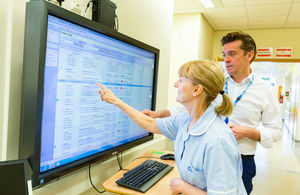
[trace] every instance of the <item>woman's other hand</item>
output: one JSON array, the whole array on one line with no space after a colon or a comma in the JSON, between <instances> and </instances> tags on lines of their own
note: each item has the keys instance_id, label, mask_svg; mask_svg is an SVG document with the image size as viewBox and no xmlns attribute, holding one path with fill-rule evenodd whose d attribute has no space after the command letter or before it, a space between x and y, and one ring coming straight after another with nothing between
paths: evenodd
<instances>
[{"instance_id":1,"label":"woman's other hand","mask_svg":"<svg viewBox=\"0 0 300 195\"><path fill-rule=\"evenodd\" d=\"M183 179L179 178L173 178L170 183L170 187L172 195L182 194L189 195L207 195L207 192L204 191L184 181Z\"/></svg>"}]
</instances>

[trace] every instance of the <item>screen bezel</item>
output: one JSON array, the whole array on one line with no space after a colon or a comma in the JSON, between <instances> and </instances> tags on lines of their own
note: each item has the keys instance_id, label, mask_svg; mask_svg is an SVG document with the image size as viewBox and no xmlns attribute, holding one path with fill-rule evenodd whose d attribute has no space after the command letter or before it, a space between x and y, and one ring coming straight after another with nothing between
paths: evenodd
<instances>
[{"instance_id":1,"label":"screen bezel","mask_svg":"<svg viewBox=\"0 0 300 195\"><path fill-rule=\"evenodd\" d=\"M33 187L41 186L54 179L78 169L94 162L105 159L116 153L126 150L153 139L153 133L139 139L96 154L73 162L51 170L41 173L40 172L41 132L43 107L44 83L44 74L46 51L48 14L76 24L135 46L154 53L155 55L155 65L153 87L152 105L151 109L155 110L157 77L158 66L159 50L151 46L136 40L125 35L117 32L110 28L87 19L48 2L43 0L32 0L26 4L26 22L25 27L23 83L22 100L20 139L20 158L28 158L33 171L32 183Z\"/></svg>"}]
</instances>

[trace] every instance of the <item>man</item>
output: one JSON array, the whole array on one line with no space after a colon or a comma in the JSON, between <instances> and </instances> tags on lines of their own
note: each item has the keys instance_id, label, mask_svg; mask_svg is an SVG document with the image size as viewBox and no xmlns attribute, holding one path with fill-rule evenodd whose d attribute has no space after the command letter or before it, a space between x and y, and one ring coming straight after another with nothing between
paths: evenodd
<instances>
[{"instance_id":1,"label":"man","mask_svg":"<svg viewBox=\"0 0 300 195\"><path fill-rule=\"evenodd\" d=\"M281 130L282 124L280 114L279 104L272 86L259 78L254 76L251 71L250 64L254 60L256 53L256 46L255 42L251 36L242 32L232 32L224 36L221 41L223 47L222 51L228 75L225 82L224 90L230 97L234 105L234 111L225 121L233 131L238 141L240 151L242 155L243 167L243 180L247 193L250 194L253 188L252 180L256 173L256 168L254 158L257 142L259 142L262 146L267 148L272 146L274 142L281 138ZM152 112L154 111L144 110L143 112L148 115L156 118L169 116L177 110L171 109Z\"/></svg>"}]
</instances>

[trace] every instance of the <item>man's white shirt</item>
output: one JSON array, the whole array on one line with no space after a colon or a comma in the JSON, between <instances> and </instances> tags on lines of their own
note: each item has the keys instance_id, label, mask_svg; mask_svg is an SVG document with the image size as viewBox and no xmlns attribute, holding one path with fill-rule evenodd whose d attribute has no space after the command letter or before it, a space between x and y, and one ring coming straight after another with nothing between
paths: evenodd
<instances>
[{"instance_id":1,"label":"man's white shirt","mask_svg":"<svg viewBox=\"0 0 300 195\"><path fill-rule=\"evenodd\" d=\"M229 124L231 124L249 127L257 129L260 131L260 143L262 146L267 148L272 147L273 143L281 138L282 120L281 118L279 105L276 94L274 88L270 84L263 80L259 78L254 76L253 82L246 91L241 99L236 105L232 113L229 117ZM228 80L228 93L233 103L238 96L242 94L250 82L252 78L252 73L240 83L236 83L229 75L226 77ZM256 141L247 138L243 138L238 141L239 147L241 154L248 155L255 154L256 148ZM178 114L186 109L182 106L168 108L171 114L171 115ZM216 99L214 103L216 105L220 104L223 98L219 95Z\"/></svg>"}]
</instances>

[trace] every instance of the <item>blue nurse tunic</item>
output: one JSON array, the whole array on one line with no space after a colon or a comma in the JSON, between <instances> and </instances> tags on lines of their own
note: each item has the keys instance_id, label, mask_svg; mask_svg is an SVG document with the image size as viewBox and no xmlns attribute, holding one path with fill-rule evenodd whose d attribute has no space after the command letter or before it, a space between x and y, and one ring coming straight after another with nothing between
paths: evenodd
<instances>
[{"instance_id":1,"label":"blue nurse tunic","mask_svg":"<svg viewBox=\"0 0 300 195\"><path fill-rule=\"evenodd\" d=\"M200 189L206 191L210 195L217 195L221 194L232 195L247 195L242 180L242 163L237 142L235 137L231 130L225 123L220 116L217 115L212 104L211 104L195 125L188 131L187 131L190 120L189 114L187 111L177 115L161 119L157 119L157 124L160 131L169 138L174 141L175 157L176 163L182 179Z\"/></svg>"}]
</instances>

